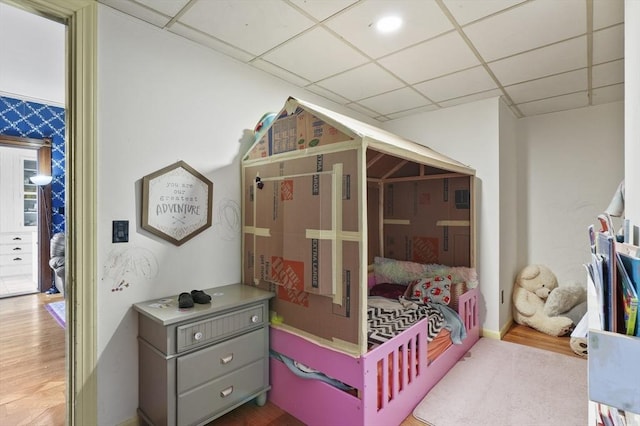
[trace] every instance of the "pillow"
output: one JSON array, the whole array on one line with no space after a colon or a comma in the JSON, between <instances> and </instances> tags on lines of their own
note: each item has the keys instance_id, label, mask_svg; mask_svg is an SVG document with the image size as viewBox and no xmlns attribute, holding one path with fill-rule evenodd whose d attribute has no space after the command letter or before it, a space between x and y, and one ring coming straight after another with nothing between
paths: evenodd
<instances>
[{"instance_id":1,"label":"pillow","mask_svg":"<svg viewBox=\"0 0 640 426\"><path fill-rule=\"evenodd\" d=\"M390 299L398 299L399 297L404 295L407 288L407 286L399 284L389 283L380 283L382 284L377 284L370 289L369 296L381 296Z\"/></svg>"},{"instance_id":2,"label":"pillow","mask_svg":"<svg viewBox=\"0 0 640 426\"><path fill-rule=\"evenodd\" d=\"M375 281L378 283L394 283L407 285L413 281L421 278L425 276L425 269L423 264L407 261L403 261L379 257L374 257L374 271Z\"/></svg>"},{"instance_id":3,"label":"pillow","mask_svg":"<svg viewBox=\"0 0 640 426\"><path fill-rule=\"evenodd\" d=\"M415 281L410 284L407 290L411 294L407 294L407 297L413 300L418 300L424 303L438 303L448 305L451 300L451 295L450 291L451 287L451 275L447 276L437 276L430 278L423 278Z\"/></svg>"}]
</instances>

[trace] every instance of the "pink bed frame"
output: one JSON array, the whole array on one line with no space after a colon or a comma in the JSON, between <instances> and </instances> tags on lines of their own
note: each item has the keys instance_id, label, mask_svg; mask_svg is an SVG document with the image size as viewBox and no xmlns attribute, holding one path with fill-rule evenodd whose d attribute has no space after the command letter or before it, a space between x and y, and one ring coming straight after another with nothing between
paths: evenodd
<instances>
[{"instance_id":1,"label":"pink bed frame","mask_svg":"<svg viewBox=\"0 0 640 426\"><path fill-rule=\"evenodd\" d=\"M427 360L426 319L422 320L391 340L359 357L354 357L317 344L282 329L271 327L270 348L276 351L357 389L359 398L319 380L303 379L293 374L281 361L271 358L270 363L271 388L268 397L271 402L308 425L378 425L383 426L398 425L409 415L422 399L435 385L479 339L478 303L479 291L476 287L460 296L458 312L467 330L467 336L460 345L452 345L429 365ZM382 362L382 387L379 391L378 363ZM382 408L378 408L378 391L382 392ZM399 381L399 371L403 377ZM417 347L418 351L408 349Z\"/></svg>"}]
</instances>

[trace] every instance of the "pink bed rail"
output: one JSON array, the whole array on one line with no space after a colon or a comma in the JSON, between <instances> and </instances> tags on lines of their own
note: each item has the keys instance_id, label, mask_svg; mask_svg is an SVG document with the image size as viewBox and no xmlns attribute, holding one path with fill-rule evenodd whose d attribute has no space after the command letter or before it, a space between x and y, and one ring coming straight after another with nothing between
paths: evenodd
<instances>
[{"instance_id":1,"label":"pink bed rail","mask_svg":"<svg viewBox=\"0 0 640 426\"><path fill-rule=\"evenodd\" d=\"M270 401L308 425L378 425L385 426L399 424L408 416L424 396L479 339L478 308L478 288L460 295L458 312L467 330L467 337L461 345L452 345L433 362L427 363L426 320L422 320L391 340L377 347L360 357L355 357L324 347L284 330L272 327L270 345L272 349L357 389L357 396L338 389L322 381L301 378L295 375L281 362L272 358L270 362L271 388L268 396Z\"/></svg>"}]
</instances>

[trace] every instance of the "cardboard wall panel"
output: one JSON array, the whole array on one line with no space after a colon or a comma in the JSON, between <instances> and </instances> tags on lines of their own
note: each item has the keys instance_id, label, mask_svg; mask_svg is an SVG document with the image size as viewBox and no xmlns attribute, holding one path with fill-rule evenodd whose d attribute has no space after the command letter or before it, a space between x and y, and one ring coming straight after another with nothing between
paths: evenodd
<instances>
[{"instance_id":1,"label":"cardboard wall panel","mask_svg":"<svg viewBox=\"0 0 640 426\"><path fill-rule=\"evenodd\" d=\"M255 224L244 228L245 242L244 256L254 261L244 263L243 282L275 290L277 297L272 300L271 309L284 319L285 324L324 339L342 341L359 346L359 315L358 308L361 279L359 275L360 257L359 248L363 238L359 230L360 216L358 205L358 150L352 149L346 151L290 158L285 161L269 161L244 167L244 202L246 222ZM260 177L260 189L256 183L256 176Z\"/></svg>"},{"instance_id":2,"label":"cardboard wall panel","mask_svg":"<svg viewBox=\"0 0 640 426\"><path fill-rule=\"evenodd\" d=\"M470 177L465 177L454 178L434 179L388 183L384 185L384 257L423 263L438 263L453 266L470 266L470 231L471 209L464 195L470 190Z\"/></svg>"}]
</instances>

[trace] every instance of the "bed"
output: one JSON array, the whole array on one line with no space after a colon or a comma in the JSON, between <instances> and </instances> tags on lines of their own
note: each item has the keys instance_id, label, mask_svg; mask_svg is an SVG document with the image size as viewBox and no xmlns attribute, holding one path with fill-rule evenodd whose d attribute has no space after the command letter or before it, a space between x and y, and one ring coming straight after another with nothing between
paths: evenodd
<instances>
[{"instance_id":1,"label":"bed","mask_svg":"<svg viewBox=\"0 0 640 426\"><path fill-rule=\"evenodd\" d=\"M352 390L337 387L324 381L299 377L277 357L271 357L270 364L272 389L269 393L269 400L308 425L387 425L400 424L428 392L479 339L478 308L478 287L467 289L465 283L463 292L455 296L455 305L458 316L464 326L465 336L457 345L453 343L448 328L440 327L436 336L429 337L429 317L423 317L396 335L381 343L379 336L369 341L369 351L362 356L354 357L321 345L275 326L271 326L271 350L296 361L337 381L348 385ZM374 281L370 289L377 288Z\"/></svg>"},{"instance_id":2,"label":"bed","mask_svg":"<svg viewBox=\"0 0 640 426\"><path fill-rule=\"evenodd\" d=\"M242 159L242 283L272 291L277 295L270 301L271 341L269 400L309 425L398 425L425 395L478 339L478 287L475 272L475 170L424 146L304 101L290 97L273 122ZM398 328L398 332L371 343L368 320L370 290L381 284L412 286L417 279L445 278L451 275L450 284L466 284L449 302L467 337L452 345L453 332L445 328L432 336L428 317ZM312 373L292 371L288 364L299 364ZM308 379L306 374L322 375L328 380Z\"/></svg>"}]
</instances>

